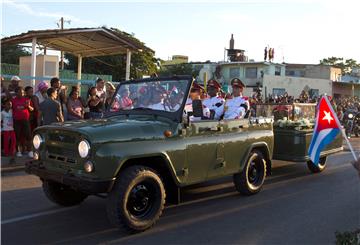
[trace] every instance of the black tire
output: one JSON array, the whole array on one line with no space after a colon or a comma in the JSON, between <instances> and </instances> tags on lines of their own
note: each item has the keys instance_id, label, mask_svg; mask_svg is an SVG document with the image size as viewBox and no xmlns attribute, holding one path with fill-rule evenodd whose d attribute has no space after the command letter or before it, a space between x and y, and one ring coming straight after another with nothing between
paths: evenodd
<instances>
[{"instance_id":1,"label":"black tire","mask_svg":"<svg viewBox=\"0 0 360 245\"><path fill-rule=\"evenodd\" d=\"M320 157L319 162L317 166L310 160L307 161L307 165L309 170L313 173L319 173L323 171L326 167L327 158L325 155L324 157Z\"/></svg>"},{"instance_id":2,"label":"black tire","mask_svg":"<svg viewBox=\"0 0 360 245\"><path fill-rule=\"evenodd\" d=\"M107 208L107 212L109 220L112 224L121 229L124 228L131 232L140 232L150 228L154 225L161 215L164 208L166 194L162 180L153 169L140 165L136 165L125 169L118 177L118 179L108 197Z\"/></svg>"},{"instance_id":3,"label":"black tire","mask_svg":"<svg viewBox=\"0 0 360 245\"><path fill-rule=\"evenodd\" d=\"M87 197L88 195L84 193L77 191L74 190L69 187L62 185L62 184L46 180L44 180L43 183L43 190L48 199L55 203L59 205L68 207L77 205L84 201Z\"/></svg>"},{"instance_id":4,"label":"black tire","mask_svg":"<svg viewBox=\"0 0 360 245\"><path fill-rule=\"evenodd\" d=\"M242 194L248 195L252 195L258 193L261 189L265 180L266 176L266 161L262 153L258 150L252 150L249 156L242 172L237 174L234 174L233 179L235 186L236 190Z\"/></svg>"}]
</instances>

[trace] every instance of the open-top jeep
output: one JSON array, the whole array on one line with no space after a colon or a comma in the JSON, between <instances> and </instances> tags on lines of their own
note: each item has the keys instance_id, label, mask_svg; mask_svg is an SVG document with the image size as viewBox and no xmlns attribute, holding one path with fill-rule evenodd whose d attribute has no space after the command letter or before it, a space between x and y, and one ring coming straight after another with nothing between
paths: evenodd
<instances>
[{"instance_id":1,"label":"open-top jeep","mask_svg":"<svg viewBox=\"0 0 360 245\"><path fill-rule=\"evenodd\" d=\"M34 151L34 160L26 165L26 171L41 178L45 194L51 201L64 206L78 205L89 195L93 194L107 196L107 212L110 221L118 227L125 227L135 231L142 231L151 227L158 219L162 213L165 203L178 203L180 199L180 189L185 186L233 174L233 179L236 189L241 193L249 195L259 192L264 182L266 175L270 173L274 138L271 120L244 119L232 120L205 120L193 121L189 120L189 113L184 114L184 109L192 82L190 77L179 76L170 78L155 78L123 82L118 87L109 110L102 119L91 120L70 121L40 127L35 130L33 139Z\"/></svg>"}]
</instances>

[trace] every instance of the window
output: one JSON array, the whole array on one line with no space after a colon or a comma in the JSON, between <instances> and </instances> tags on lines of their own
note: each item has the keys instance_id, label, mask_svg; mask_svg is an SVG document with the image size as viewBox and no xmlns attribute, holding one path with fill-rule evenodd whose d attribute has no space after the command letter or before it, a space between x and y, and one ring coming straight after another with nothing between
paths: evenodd
<instances>
[{"instance_id":1,"label":"window","mask_svg":"<svg viewBox=\"0 0 360 245\"><path fill-rule=\"evenodd\" d=\"M275 69L275 76L280 76L281 74L281 67L280 66L276 66Z\"/></svg>"},{"instance_id":2,"label":"window","mask_svg":"<svg viewBox=\"0 0 360 245\"><path fill-rule=\"evenodd\" d=\"M273 95L279 96L285 94L285 92L286 92L284 88L273 88Z\"/></svg>"},{"instance_id":3,"label":"window","mask_svg":"<svg viewBox=\"0 0 360 245\"><path fill-rule=\"evenodd\" d=\"M319 89L310 89L309 92L309 97L312 99L316 97L319 97Z\"/></svg>"},{"instance_id":4,"label":"window","mask_svg":"<svg viewBox=\"0 0 360 245\"><path fill-rule=\"evenodd\" d=\"M229 72L230 74L230 79L235 78L239 78L240 76L240 72L239 68L230 68Z\"/></svg>"},{"instance_id":5,"label":"window","mask_svg":"<svg viewBox=\"0 0 360 245\"><path fill-rule=\"evenodd\" d=\"M246 68L245 75L246 78L257 78L257 67L248 67L250 68Z\"/></svg>"}]
</instances>

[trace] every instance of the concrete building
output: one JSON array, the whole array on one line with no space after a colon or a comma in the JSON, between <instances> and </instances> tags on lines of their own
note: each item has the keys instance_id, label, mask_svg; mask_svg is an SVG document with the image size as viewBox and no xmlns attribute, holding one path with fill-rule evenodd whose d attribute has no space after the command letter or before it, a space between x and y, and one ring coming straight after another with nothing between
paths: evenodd
<instances>
[{"instance_id":1,"label":"concrete building","mask_svg":"<svg viewBox=\"0 0 360 245\"><path fill-rule=\"evenodd\" d=\"M244 93L247 96L251 96L259 86L262 89L263 98L269 95L281 95L286 92L291 96L298 97L303 89L306 91L312 96L318 96L322 94L326 94L333 95L333 79L339 79L341 76L341 70L330 66L307 65L295 64L284 64L265 62L257 62L251 61L249 62L224 62L207 64L201 69L197 80L203 82L205 76L207 79L214 78L222 84L225 91L231 90L229 84L232 78L237 77L241 79L246 86Z\"/></svg>"},{"instance_id":2,"label":"concrete building","mask_svg":"<svg viewBox=\"0 0 360 245\"><path fill-rule=\"evenodd\" d=\"M161 64L164 66L171 65L181 64L184 63L188 63L188 56L182 55L173 55L171 59L172 60L167 60L162 62Z\"/></svg>"},{"instance_id":3,"label":"concrete building","mask_svg":"<svg viewBox=\"0 0 360 245\"><path fill-rule=\"evenodd\" d=\"M310 97L317 96L324 94L332 95L332 81L326 79L298 77L284 76L280 77L265 75L263 82L263 92L267 94L277 95L281 95L287 92L290 96L294 96L296 99L300 94L303 89L309 93Z\"/></svg>"},{"instance_id":4,"label":"concrete building","mask_svg":"<svg viewBox=\"0 0 360 245\"><path fill-rule=\"evenodd\" d=\"M342 73L341 69L331 66L327 65L305 64L292 64L286 63L286 76L297 77L315 78L331 80L332 81L341 81Z\"/></svg>"}]
</instances>

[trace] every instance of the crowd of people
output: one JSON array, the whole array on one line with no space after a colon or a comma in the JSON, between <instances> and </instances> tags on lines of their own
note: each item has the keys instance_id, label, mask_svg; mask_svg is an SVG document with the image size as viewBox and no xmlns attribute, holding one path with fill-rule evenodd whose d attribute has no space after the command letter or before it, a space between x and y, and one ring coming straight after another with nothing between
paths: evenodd
<instances>
[{"instance_id":1,"label":"crowd of people","mask_svg":"<svg viewBox=\"0 0 360 245\"><path fill-rule=\"evenodd\" d=\"M80 97L80 86L72 86L70 92L61 82L59 78L55 77L50 80L50 85L43 81L37 84L34 94L34 88L30 86L24 87L20 86L21 79L17 76L13 76L7 89L1 82L1 100L2 110L1 114L3 151L5 156L14 156L21 157L24 155L32 158L33 154L31 144L32 135L35 128L42 125L47 125L56 122L63 122L66 120L72 120L96 118L100 118L103 112L109 104L115 91L115 86L110 82L106 82L100 78L96 80L96 85L89 89L87 98Z\"/></svg>"}]
</instances>

